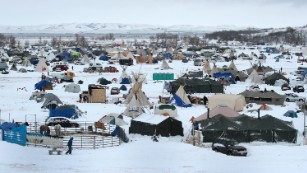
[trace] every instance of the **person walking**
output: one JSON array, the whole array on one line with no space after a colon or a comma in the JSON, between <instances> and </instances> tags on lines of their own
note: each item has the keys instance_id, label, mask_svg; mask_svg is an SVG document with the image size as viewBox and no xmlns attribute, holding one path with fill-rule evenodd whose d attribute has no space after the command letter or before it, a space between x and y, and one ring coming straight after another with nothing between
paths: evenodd
<instances>
[{"instance_id":1,"label":"person walking","mask_svg":"<svg viewBox=\"0 0 307 173\"><path fill-rule=\"evenodd\" d=\"M66 154L72 154L72 149L73 137L71 137L68 142L67 144L68 148L68 152L67 150Z\"/></svg>"}]
</instances>

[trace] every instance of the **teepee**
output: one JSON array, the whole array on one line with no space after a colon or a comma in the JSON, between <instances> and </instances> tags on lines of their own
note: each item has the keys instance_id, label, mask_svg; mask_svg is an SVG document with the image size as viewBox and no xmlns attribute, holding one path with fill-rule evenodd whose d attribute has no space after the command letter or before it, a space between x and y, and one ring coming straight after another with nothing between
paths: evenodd
<instances>
[{"instance_id":1,"label":"teepee","mask_svg":"<svg viewBox=\"0 0 307 173\"><path fill-rule=\"evenodd\" d=\"M203 65L203 69L205 73L210 74L211 70L211 67L209 61L205 61Z\"/></svg>"},{"instance_id":2,"label":"teepee","mask_svg":"<svg viewBox=\"0 0 307 173\"><path fill-rule=\"evenodd\" d=\"M238 71L236 65L235 65L233 60L232 60L228 68L228 69Z\"/></svg>"},{"instance_id":3,"label":"teepee","mask_svg":"<svg viewBox=\"0 0 307 173\"><path fill-rule=\"evenodd\" d=\"M86 54L82 57L81 63L82 62L85 64L89 64L90 62L90 60Z\"/></svg>"},{"instance_id":4,"label":"teepee","mask_svg":"<svg viewBox=\"0 0 307 173\"><path fill-rule=\"evenodd\" d=\"M174 100L177 106L186 107L191 107L192 105L182 85L180 85L180 86L177 90L175 94L173 94L173 97L170 102L171 104Z\"/></svg>"},{"instance_id":5,"label":"teepee","mask_svg":"<svg viewBox=\"0 0 307 173\"><path fill-rule=\"evenodd\" d=\"M131 117L134 118L143 113L144 113L144 108L152 106L151 105L151 104L148 100L147 96L145 94L142 90L142 84L144 80L141 78L140 78L139 74L137 74L133 73L133 76L136 82L133 85L128 94L124 103L127 104L127 107L123 114Z\"/></svg>"},{"instance_id":6,"label":"teepee","mask_svg":"<svg viewBox=\"0 0 307 173\"><path fill-rule=\"evenodd\" d=\"M40 58L40 59L35 69L36 72L49 72L49 69L46 63L46 62L45 58Z\"/></svg>"},{"instance_id":7,"label":"teepee","mask_svg":"<svg viewBox=\"0 0 307 173\"><path fill-rule=\"evenodd\" d=\"M22 62L22 66L29 67L27 66L31 66L31 62L29 61L28 57L25 57L23 61Z\"/></svg>"},{"instance_id":8,"label":"teepee","mask_svg":"<svg viewBox=\"0 0 307 173\"><path fill-rule=\"evenodd\" d=\"M122 84L130 84L131 82L131 80L129 76L126 72L126 70L128 66L124 65L121 65L122 69L122 73L119 79L121 85Z\"/></svg>"},{"instance_id":9,"label":"teepee","mask_svg":"<svg viewBox=\"0 0 307 173\"><path fill-rule=\"evenodd\" d=\"M172 69L168 64L166 60L164 59L163 59L161 67L161 70Z\"/></svg>"},{"instance_id":10,"label":"teepee","mask_svg":"<svg viewBox=\"0 0 307 173\"><path fill-rule=\"evenodd\" d=\"M246 82L252 83L255 84L259 84L263 83L263 82L260 75L259 76L256 70L257 69L254 69L251 74L250 74L246 80Z\"/></svg>"}]
</instances>

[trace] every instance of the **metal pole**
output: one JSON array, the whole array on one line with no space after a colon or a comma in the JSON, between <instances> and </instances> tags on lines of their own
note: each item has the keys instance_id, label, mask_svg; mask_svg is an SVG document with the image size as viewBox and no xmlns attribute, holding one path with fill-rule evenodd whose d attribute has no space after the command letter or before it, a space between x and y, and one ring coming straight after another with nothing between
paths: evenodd
<instances>
[{"instance_id":1,"label":"metal pole","mask_svg":"<svg viewBox=\"0 0 307 173\"><path fill-rule=\"evenodd\" d=\"M1 108L0 111L0 124L2 124L1 113Z\"/></svg>"}]
</instances>

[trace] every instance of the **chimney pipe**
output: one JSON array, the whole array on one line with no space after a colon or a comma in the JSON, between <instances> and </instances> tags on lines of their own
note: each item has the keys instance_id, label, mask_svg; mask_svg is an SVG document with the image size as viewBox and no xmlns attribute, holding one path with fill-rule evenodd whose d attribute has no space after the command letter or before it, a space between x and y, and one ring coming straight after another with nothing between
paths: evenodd
<instances>
[{"instance_id":1,"label":"chimney pipe","mask_svg":"<svg viewBox=\"0 0 307 173\"><path fill-rule=\"evenodd\" d=\"M259 108L258 111L258 120L260 120L260 109L262 108Z\"/></svg>"},{"instance_id":2,"label":"chimney pipe","mask_svg":"<svg viewBox=\"0 0 307 173\"><path fill-rule=\"evenodd\" d=\"M209 116L210 110L211 109L207 108L207 119L211 118Z\"/></svg>"}]
</instances>

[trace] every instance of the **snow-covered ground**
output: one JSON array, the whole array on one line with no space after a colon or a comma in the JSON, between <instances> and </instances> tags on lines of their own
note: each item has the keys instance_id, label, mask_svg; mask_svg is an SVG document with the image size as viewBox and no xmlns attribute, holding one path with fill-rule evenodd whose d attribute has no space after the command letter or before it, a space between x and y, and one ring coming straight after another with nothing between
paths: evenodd
<instances>
[{"instance_id":1,"label":"snow-covered ground","mask_svg":"<svg viewBox=\"0 0 307 173\"><path fill-rule=\"evenodd\" d=\"M209 172L220 173L225 172L230 173L235 172L266 173L273 172L286 173L293 172L298 173L307 171L306 161L307 147L303 145L303 114L299 113L297 118L284 117L283 114L288 110L295 110L299 108L291 102L282 107L269 105L274 109L261 111L261 115L269 114L284 120L293 121L294 127L299 130L297 144L279 143L267 143L257 142L241 144L248 149L248 157L235 157L213 152L209 143L199 148L183 142L191 129L191 124L189 120L192 116L196 117L207 111L203 105L194 105L190 108L178 108L178 118L183 124L185 137L159 138L159 142L153 142L150 136L144 136L128 134L130 139L129 143L124 143L117 147L105 148L92 150L84 149L74 149L72 155L48 155L48 149L30 146L24 147L9 143L0 141L0 173L35 172L57 173L76 172L150 172ZM0 74L0 101L1 119L19 121L24 122L27 114L27 121L34 121L34 113L38 122L43 122L49 113L41 109L41 104L29 99L34 89L34 84L40 81L41 73L34 72L22 73L12 71L6 75ZM168 95L163 89L163 82L154 82L151 75L155 72L167 72L174 73L176 78L185 72L203 68L194 66L192 61L185 63L175 60L169 64L173 69L169 70L160 70L161 63L153 65L145 64L138 64L128 67L127 73L136 72L146 73L148 83L143 85L143 90L153 103L157 103L159 95ZM46 92L55 93L66 104L75 104L83 111L88 113L78 119L81 121L96 121L104 115L111 113L122 113L125 109L125 105L85 103L78 103L79 94L64 92L64 84L59 84L52 90ZM81 71L86 66L74 65L75 81L84 80L80 90L87 90L88 84L97 83L97 78L104 77L109 80L120 77L122 68L118 65L114 65L119 69L119 73L88 74ZM289 73L302 64L296 63L296 59L289 60L283 59L276 63L271 54L264 65L273 67L278 70L282 67L284 72ZM226 93L237 94L247 89L250 84L240 82L225 89ZM240 71L250 67L250 61L236 60L235 64ZM261 89L272 89L281 94L285 93L279 87L260 85ZM217 62L217 67L228 66L231 62ZM257 117L257 113L248 113L245 109L242 113ZM108 88L121 85L113 83ZM106 93L111 100L110 91L109 89ZM302 96L307 97L307 93L298 93ZM123 126L127 133L129 125ZM16 90L25 86L26 90ZM102 66L109 66L105 61ZM129 122L128 116L123 119Z\"/></svg>"}]
</instances>

